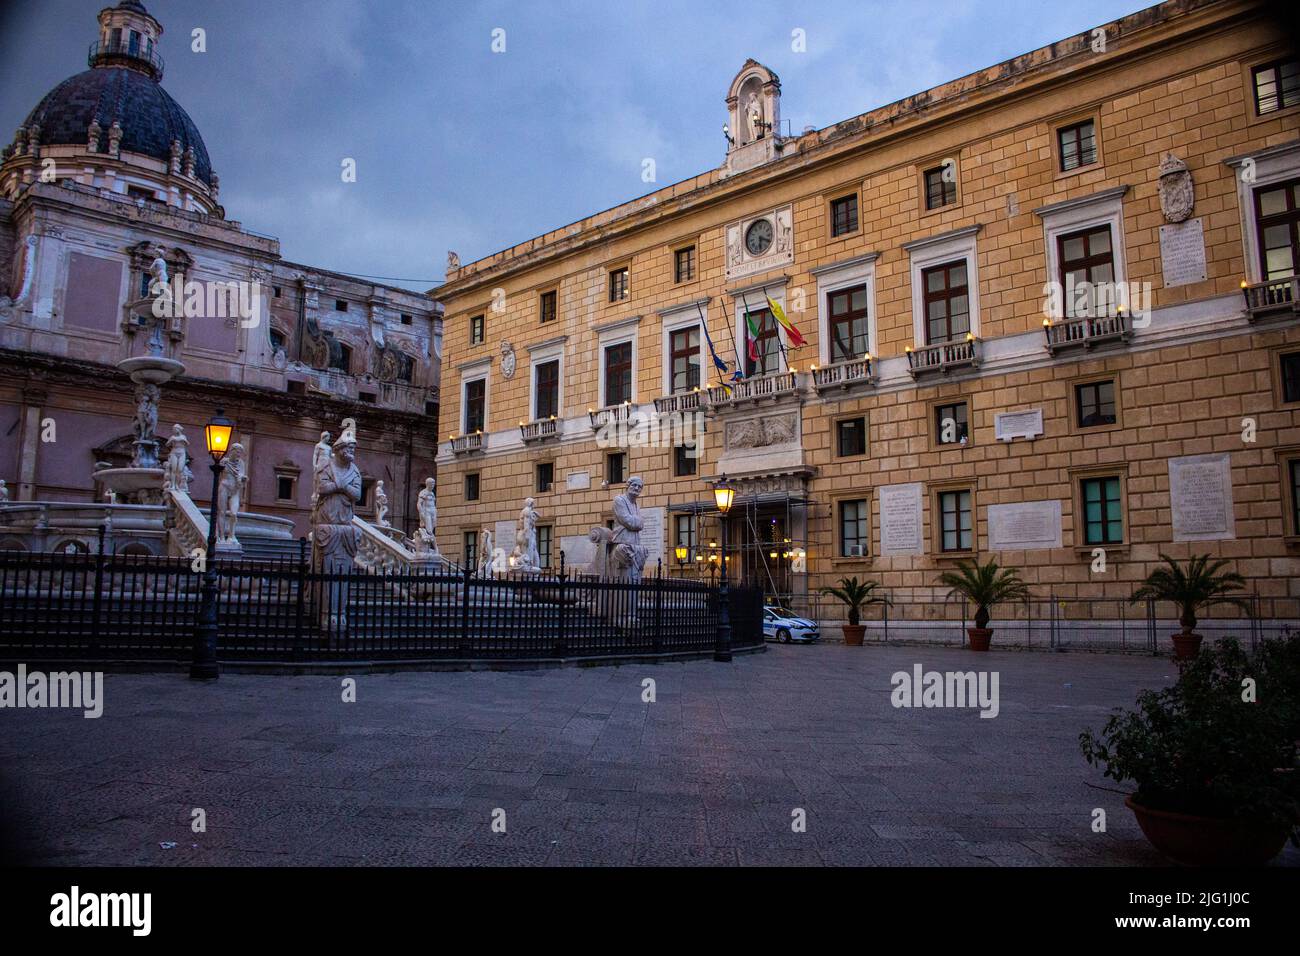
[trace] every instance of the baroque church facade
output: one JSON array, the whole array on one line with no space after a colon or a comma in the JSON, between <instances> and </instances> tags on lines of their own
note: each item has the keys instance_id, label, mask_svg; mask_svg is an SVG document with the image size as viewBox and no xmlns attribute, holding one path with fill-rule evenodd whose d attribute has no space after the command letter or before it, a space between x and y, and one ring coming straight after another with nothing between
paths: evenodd
<instances>
[{"instance_id":1,"label":"baroque church facade","mask_svg":"<svg viewBox=\"0 0 1300 956\"><path fill-rule=\"evenodd\" d=\"M307 534L313 444L351 417L364 450L366 496L359 513L373 514L373 486L384 481L392 524L409 532L417 525L416 493L434 467L442 308L428 296L285 260L276 239L242 228L221 206L219 178L200 133L186 112L163 88L162 26L139 1L125 0L101 11L86 70L58 84L29 113L0 157L0 263L4 265L0 318L0 468L10 503L0 524L0 546L48 550L92 550L107 491L94 472L126 464L132 453L133 384L115 364L149 349L151 283L165 273L188 302L167 325L165 349L186 371L162 387L159 444L177 422L201 446L202 427L219 406L232 419L250 465L244 509L292 522L293 536ZM164 544L144 529L134 536L136 548L162 554ZM194 497L206 507L208 480L194 481Z\"/></svg>"},{"instance_id":2,"label":"baroque church facade","mask_svg":"<svg viewBox=\"0 0 1300 956\"><path fill-rule=\"evenodd\" d=\"M525 497L536 500L543 565L591 561L590 527L608 523L610 498L635 474L644 477L648 572L699 578L716 572L723 533L710 486L724 476L738 488L727 526L732 573L803 611L823 587L849 575L881 581L894 595L941 602L935 578L963 558L996 556L1045 596L1124 599L1164 555L1221 555L1284 617L1300 617L1300 101L1296 51L1262 5L1247 0L1172 0L819 130L782 119L778 74L751 59L726 91L725 157L719 167L470 263L450 255L447 282L436 291L446 313L439 460L442 548L471 563L483 530L504 530Z\"/></svg>"}]
</instances>

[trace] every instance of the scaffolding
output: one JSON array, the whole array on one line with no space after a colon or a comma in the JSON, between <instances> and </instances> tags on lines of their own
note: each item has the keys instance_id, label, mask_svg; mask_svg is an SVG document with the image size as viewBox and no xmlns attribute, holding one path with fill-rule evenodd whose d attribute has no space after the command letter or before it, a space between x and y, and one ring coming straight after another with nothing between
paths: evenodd
<instances>
[{"instance_id":1,"label":"scaffolding","mask_svg":"<svg viewBox=\"0 0 1300 956\"><path fill-rule=\"evenodd\" d=\"M809 518L814 502L808 495L786 492L737 495L728 516L727 565L731 581L761 589L766 604L788 608L806 605L808 594L808 550ZM689 566L700 578L717 575L722 557L722 516L714 501L695 501L669 505L669 515L694 515L695 536L693 542L680 541L675 519L672 524L672 553L677 558L678 572L684 574ZM677 550L684 546L688 552L683 560Z\"/></svg>"}]
</instances>

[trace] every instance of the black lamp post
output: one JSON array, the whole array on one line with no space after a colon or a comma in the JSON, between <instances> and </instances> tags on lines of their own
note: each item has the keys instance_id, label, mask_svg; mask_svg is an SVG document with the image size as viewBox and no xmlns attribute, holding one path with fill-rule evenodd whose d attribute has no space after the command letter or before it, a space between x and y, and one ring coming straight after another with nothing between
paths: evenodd
<instances>
[{"instance_id":1,"label":"black lamp post","mask_svg":"<svg viewBox=\"0 0 1300 956\"><path fill-rule=\"evenodd\" d=\"M216 415L204 428L207 449L212 459L211 468L213 479L209 513L209 526L206 545L205 567L201 589L201 603L194 641L190 678L198 680L214 680L220 677L216 657L218 577L215 564L216 519L218 490L222 460L229 449L234 423L224 417L223 410L219 408Z\"/></svg>"},{"instance_id":2,"label":"black lamp post","mask_svg":"<svg viewBox=\"0 0 1300 956\"><path fill-rule=\"evenodd\" d=\"M727 517L734 501L735 489L727 480L725 474L714 484L714 493L715 501L721 516L722 535L721 582L719 590L720 610L714 657L715 662L730 662L732 658L731 646L732 630L730 621L727 558L728 546L728 526Z\"/></svg>"}]
</instances>

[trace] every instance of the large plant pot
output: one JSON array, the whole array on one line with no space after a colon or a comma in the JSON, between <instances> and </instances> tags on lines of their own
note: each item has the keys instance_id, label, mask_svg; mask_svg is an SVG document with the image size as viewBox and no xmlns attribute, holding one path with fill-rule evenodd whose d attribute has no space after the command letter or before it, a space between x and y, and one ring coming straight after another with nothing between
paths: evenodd
<instances>
[{"instance_id":1,"label":"large plant pot","mask_svg":"<svg viewBox=\"0 0 1300 956\"><path fill-rule=\"evenodd\" d=\"M989 628L984 628L972 627L967 629L970 649L976 651L988 651L993 630Z\"/></svg>"},{"instance_id":2,"label":"large plant pot","mask_svg":"<svg viewBox=\"0 0 1300 956\"><path fill-rule=\"evenodd\" d=\"M1175 862L1190 866L1256 866L1265 864L1280 853L1288 837L1288 829L1283 826L1232 819L1212 818L1147 808L1136 803L1131 796L1124 801L1133 812L1142 831L1152 845L1162 854Z\"/></svg>"},{"instance_id":3,"label":"large plant pot","mask_svg":"<svg viewBox=\"0 0 1300 956\"><path fill-rule=\"evenodd\" d=\"M1199 652L1204 638L1200 634L1180 632L1172 635L1175 651L1175 658L1179 660L1190 660L1195 658Z\"/></svg>"},{"instance_id":4,"label":"large plant pot","mask_svg":"<svg viewBox=\"0 0 1300 956\"><path fill-rule=\"evenodd\" d=\"M860 625L842 624L844 643L849 646L862 646L864 642L865 625Z\"/></svg>"}]
</instances>

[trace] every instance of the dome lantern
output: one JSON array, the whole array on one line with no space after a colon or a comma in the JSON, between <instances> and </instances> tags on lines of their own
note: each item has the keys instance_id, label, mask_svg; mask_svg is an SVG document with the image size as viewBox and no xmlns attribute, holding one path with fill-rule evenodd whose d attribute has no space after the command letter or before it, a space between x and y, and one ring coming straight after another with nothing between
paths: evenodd
<instances>
[{"instance_id":1,"label":"dome lantern","mask_svg":"<svg viewBox=\"0 0 1300 956\"><path fill-rule=\"evenodd\" d=\"M117 5L103 9L99 14L99 39L89 48L88 65L92 67L116 66L136 70L156 81L162 78L164 63L157 51L158 41L163 32L161 25L138 0L123 0Z\"/></svg>"}]
</instances>

